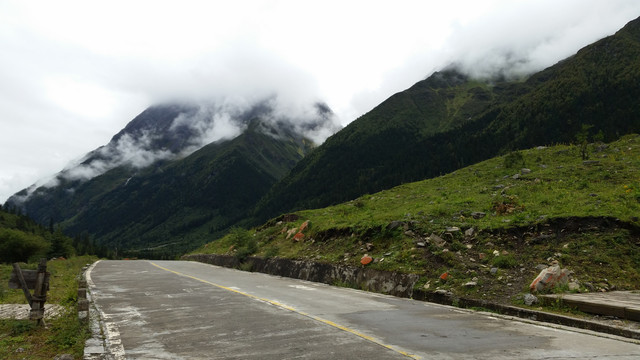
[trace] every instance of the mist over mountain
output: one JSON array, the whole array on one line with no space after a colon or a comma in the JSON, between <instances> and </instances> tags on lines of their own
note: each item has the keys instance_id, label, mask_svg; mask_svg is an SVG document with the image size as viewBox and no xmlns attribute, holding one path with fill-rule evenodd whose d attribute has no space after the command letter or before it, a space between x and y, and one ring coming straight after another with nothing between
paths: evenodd
<instances>
[{"instance_id":1,"label":"mist over mountain","mask_svg":"<svg viewBox=\"0 0 640 360\"><path fill-rule=\"evenodd\" d=\"M616 33L582 49L568 58L542 71L524 77L517 69L499 67L489 76L456 63L393 95L340 131L330 109L322 103L306 105L279 101L277 96L250 101L230 96L207 102L173 102L151 107L135 118L106 145L91 152L43 186L33 186L11 197L7 204L23 208L32 218L44 223L52 219L73 233L88 232L101 244L127 250L129 254L145 256L170 256L216 238L233 226L250 226L292 210L323 207L401 184L437 176L510 151L541 145L575 142L577 134L586 129L588 139L614 140L627 133L640 131L640 19L636 19Z\"/></svg>"},{"instance_id":2,"label":"mist over mountain","mask_svg":"<svg viewBox=\"0 0 640 360\"><path fill-rule=\"evenodd\" d=\"M613 140L624 134L640 131L640 20L636 19L616 33L582 49L576 54L523 80L507 78L508 70L500 69L497 76L476 78L466 73L467 69L454 66L434 74L404 91L395 94L327 140L324 144L303 160L261 200L257 210L258 218L263 220L281 212L327 206L398 185L444 174L465 166L514 150L549 144L574 142L583 125L590 127L589 139Z\"/></svg>"},{"instance_id":3,"label":"mist over mountain","mask_svg":"<svg viewBox=\"0 0 640 360\"><path fill-rule=\"evenodd\" d=\"M305 111L292 112L296 117L287 116L278 106L276 97L253 104L241 104L236 100L219 104L166 104L153 106L145 110L114 136L108 144L89 153L76 164L69 166L44 185L31 187L16 194L7 201L7 205L19 207L40 223L52 221L63 224L67 230L76 234L84 232L94 235L100 244L123 248L144 248L170 243L171 239L185 230L200 226L204 232L179 247L192 247L205 241L205 237L222 230L242 219L274 183L285 175L320 140L339 129L332 112L326 105L317 102Z\"/></svg>"}]
</instances>

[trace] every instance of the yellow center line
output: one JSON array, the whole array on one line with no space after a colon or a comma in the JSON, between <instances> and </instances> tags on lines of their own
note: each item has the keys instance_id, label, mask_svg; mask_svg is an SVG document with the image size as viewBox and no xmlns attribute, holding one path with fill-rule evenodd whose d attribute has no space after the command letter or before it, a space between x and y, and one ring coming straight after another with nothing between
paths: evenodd
<instances>
[{"instance_id":1,"label":"yellow center line","mask_svg":"<svg viewBox=\"0 0 640 360\"><path fill-rule=\"evenodd\" d=\"M218 284L186 274L169 269L150 261L151 264L166 271L185 277L189 278L232 292L282 308L317 321L344 331L369 341L412 359L420 359L420 356L413 355L399 349L391 345L386 344L375 338L362 333L358 331L322 318L298 310L290 306L268 299L259 297L251 294Z\"/></svg>"}]
</instances>

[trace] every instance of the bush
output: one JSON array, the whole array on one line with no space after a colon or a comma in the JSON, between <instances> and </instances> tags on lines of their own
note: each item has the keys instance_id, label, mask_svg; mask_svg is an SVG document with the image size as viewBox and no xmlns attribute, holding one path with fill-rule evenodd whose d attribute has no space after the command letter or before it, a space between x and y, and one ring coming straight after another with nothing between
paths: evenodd
<instances>
[{"instance_id":1,"label":"bush","mask_svg":"<svg viewBox=\"0 0 640 360\"><path fill-rule=\"evenodd\" d=\"M0 262L8 263L19 262L28 262L29 259L44 257L49 247L48 242L40 236L33 234L26 233L22 231L13 229L0 229Z\"/></svg>"}]
</instances>

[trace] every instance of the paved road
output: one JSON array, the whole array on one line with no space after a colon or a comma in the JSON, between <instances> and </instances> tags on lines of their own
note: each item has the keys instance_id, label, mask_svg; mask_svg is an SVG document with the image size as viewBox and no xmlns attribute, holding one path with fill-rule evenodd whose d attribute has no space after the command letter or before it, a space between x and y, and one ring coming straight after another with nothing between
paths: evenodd
<instances>
[{"instance_id":1,"label":"paved road","mask_svg":"<svg viewBox=\"0 0 640 360\"><path fill-rule=\"evenodd\" d=\"M109 348L116 359L441 359L640 359L640 345L630 340L556 326L551 327L438 305L257 273L249 273L193 262L167 261L100 261L89 272L89 284L94 300L106 323Z\"/></svg>"}]
</instances>

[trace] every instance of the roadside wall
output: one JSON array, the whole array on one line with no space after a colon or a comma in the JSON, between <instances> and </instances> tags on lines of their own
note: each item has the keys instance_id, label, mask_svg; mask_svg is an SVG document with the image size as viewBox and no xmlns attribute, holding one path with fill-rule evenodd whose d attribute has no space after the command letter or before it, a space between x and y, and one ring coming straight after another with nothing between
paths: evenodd
<instances>
[{"instance_id":1,"label":"roadside wall","mask_svg":"<svg viewBox=\"0 0 640 360\"><path fill-rule=\"evenodd\" d=\"M402 297L412 297L414 284L418 281L418 275L412 274L396 273L358 267L328 264L309 261L274 258L249 257L241 263L238 259L230 255L203 254L183 255L182 260L191 260L231 268L242 268L249 271L265 273L274 275L354 288Z\"/></svg>"}]
</instances>

